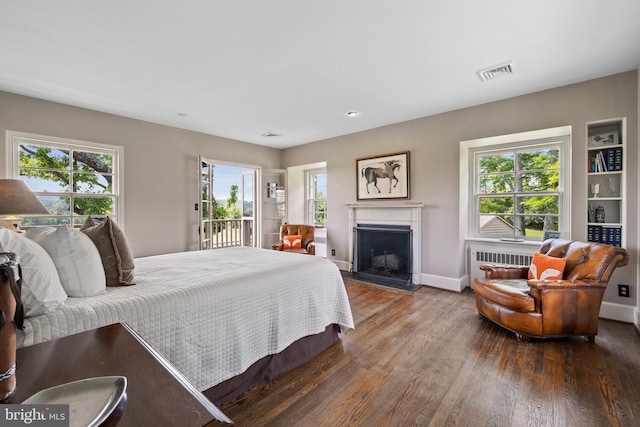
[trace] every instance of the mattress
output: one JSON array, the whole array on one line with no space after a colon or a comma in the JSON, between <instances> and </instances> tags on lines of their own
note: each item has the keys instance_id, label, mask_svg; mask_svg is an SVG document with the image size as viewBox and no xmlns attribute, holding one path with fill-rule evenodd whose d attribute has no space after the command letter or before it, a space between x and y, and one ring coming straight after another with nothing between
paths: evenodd
<instances>
[{"instance_id":1,"label":"mattress","mask_svg":"<svg viewBox=\"0 0 640 427\"><path fill-rule=\"evenodd\" d=\"M135 286L108 287L105 294L83 298L68 298L63 308L55 312L25 319L23 330L18 333L19 348L119 322L126 322L155 349L164 356L200 390L205 390L246 370L251 364L268 355L278 353L300 338L322 332L329 324L337 324L345 334L354 328L351 310L340 272L334 264L323 258L248 247L233 247L212 250L177 253L135 259ZM127 359L123 353L113 355Z\"/></svg>"}]
</instances>

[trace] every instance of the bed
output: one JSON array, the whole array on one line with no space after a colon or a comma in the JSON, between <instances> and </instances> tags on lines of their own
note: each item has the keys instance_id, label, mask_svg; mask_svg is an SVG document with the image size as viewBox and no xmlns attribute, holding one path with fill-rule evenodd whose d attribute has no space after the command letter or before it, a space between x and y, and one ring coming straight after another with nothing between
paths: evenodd
<instances>
[{"instance_id":1,"label":"bed","mask_svg":"<svg viewBox=\"0 0 640 427\"><path fill-rule=\"evenodd\" d=\"M339 339L338 332L347 333L355 327L341 274L334 264L323 258L248 247L233 247L220 249L159 255L135 259L135 286L107 287L103 294L80 298L68 298L60 308L53 312L25 318L24 327L18 334L18 347L24 347L118 322L126 322L213 401L219 404L310 359Z\"/></svg>"}]
</instances>

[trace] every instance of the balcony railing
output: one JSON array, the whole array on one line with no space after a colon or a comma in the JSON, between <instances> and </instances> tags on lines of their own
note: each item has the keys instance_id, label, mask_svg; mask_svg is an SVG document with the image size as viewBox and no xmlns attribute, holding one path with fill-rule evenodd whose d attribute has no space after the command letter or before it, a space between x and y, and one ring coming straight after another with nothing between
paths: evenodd
<instances>
[{"instance_id":1,"label":"balcony railing","mask_svg":"<svg viewBox=\"0 0 640 427\"><path fill-rule=\"evenodd\" d=\"M224 247L241 246L252 246L253 242L252 240L253 220L250 218L244 218L242 219L232 219L212 220L204 223L205 231L202 243L202 249L211 249Z\"/></svg>"}]
</instances>

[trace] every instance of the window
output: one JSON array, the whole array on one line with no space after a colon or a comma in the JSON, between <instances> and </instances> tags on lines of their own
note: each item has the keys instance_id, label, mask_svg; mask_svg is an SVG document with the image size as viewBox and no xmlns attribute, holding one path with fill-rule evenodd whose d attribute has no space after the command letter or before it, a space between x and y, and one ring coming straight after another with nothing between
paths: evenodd
<instances>
[{"instance_id":1,"label":"window","mask_svg":"<svg viewBox=\"0 0 640 427\"><path fill-rule=\"evenodd\" d=\"M11 132L7 133L11 175L26 182L47 209L50 215L24 216L22 226L59 225L66 224L76 226L82 225L88 216L99 217L111 216L116 222L122 222L122 194L120 188L122 147Z\"/></svg>"},{"instance_id":2,"label":"window","mask_svg":"<svg viewBox=\"0 0 640 427\"><path fill-rule=\"evenodd\" d=\"M319 226L326 226L327 216L327 178L326 169L322 169L320 170L315 170L307 171L306 177L307 185L307 223Z\"/></svg>"},{"instance_id":3,"label":"window","mask_svg":"<svg viewBox=\"0 0 640 427\"><path fill-rule=\"evenodd\" d=\"M570 213L569 196L570 135L565 127L546 131L538 131L465 142L461 143L461 150L466 152L465 159L468 176L461 172L461 182L467 185L466 193L469 214L466 220L468 226L467 237L491 238L508 238L516 240L543 240L545 232L558 232L568 237ZM546 136L551 130L559 135Z\"/></svg>"}]
</instances>

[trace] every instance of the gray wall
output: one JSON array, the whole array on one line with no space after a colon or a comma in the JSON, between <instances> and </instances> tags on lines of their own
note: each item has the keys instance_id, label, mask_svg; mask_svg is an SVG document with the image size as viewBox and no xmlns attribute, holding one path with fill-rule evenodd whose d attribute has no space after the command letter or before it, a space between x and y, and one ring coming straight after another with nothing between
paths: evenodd
<instances>
[{"instance_id":1,"label":"gray wall","mask_svg":"<svg viewBox=\"0 0 640 427\"><path fill-rule=\"evenodd\" d=\"M424 202L422 274L458 279L464 275L463 249L459 234L459 141L566 125L573 125L573 187L572 238L586 239L585 129L588 121L627 116L628 220L626 235L632 262L624 270L623 280L632 285L632 299L617 299L614 286L609 287L605 299L636 306L638 249L638 192L633 183L638 183L638 72L631 72L424 118L283 150L278 150L45 101L0 91L0 131L10 130L125 146L125 228L136 256L141 256L195 249L197 245L197 215L192 208L197 199L197 156L201 154L213 159L276 168L303 165L323 161L327 161L329 202L328 248L336 248L335 261L347 261L349 231L346 204L356 202L356 183L355 160L361 157L407 150L411 151L411 200ZM5 140L0 137L0 176L5 176Z\"/></svg>"},{"instance_id":2,"label":"gray wall","mask_svg":"<svg viewBox=\"0 0 640 427\"><path fill-rule=\"evenodd\" d=\"M356 178L355 163L357 158L408 150L411 155L410 176L412 201L424 202L422 273L456 279L464 276L463 248L459 231L459 141L568 125L573 127L573 146L572 239L586 239L586 144L585 140L586 122L627 116L627 190L628 204L626 237L632 261L620 279L632 285L632 298L618 299L614 285L608 288L606 300L636 306L637 282L638 227L638 194L634 184L638 182L638 71L631 71L626 73L428 117L283 150L283 167L327 160L329 205L328 249L336 248L336 256L328 258L347 262L349 231L346 204L356 202Z\"/></svg>"},{"instance_id":3,"label":"gray wall","mask_svg":"<svg viewBox=\"0 0 640 427\"><path fill-rule=\"evenodd\" d=\"M273 149L198 133L36 99L0 91L0 177L6 177L5 131L10 130L50 136L124 146L124 188L125 216L124 226L135 256L143 256L197 249L197 233L198 217L193 205L198 201L198 154L213 159L279 169L281 160L281 150Z\"/></svg>"}]
</instances>

